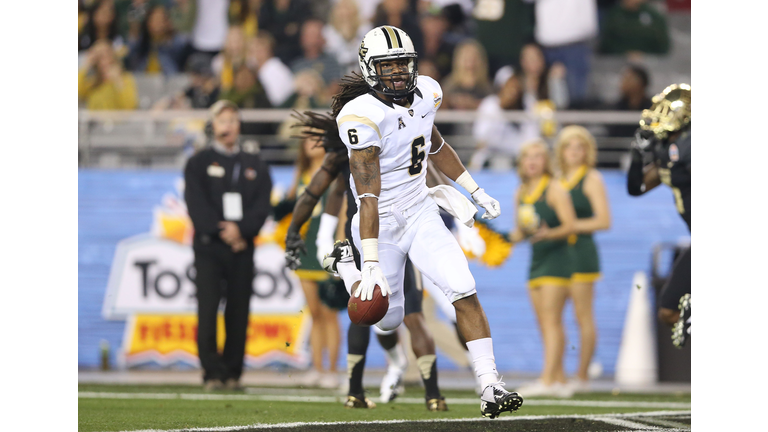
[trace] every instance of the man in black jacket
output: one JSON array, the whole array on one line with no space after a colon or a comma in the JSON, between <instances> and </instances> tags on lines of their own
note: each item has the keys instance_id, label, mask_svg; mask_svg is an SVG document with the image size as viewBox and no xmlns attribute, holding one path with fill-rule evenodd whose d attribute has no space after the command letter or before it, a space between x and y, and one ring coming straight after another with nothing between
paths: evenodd
<instances>
[{"instance_id":1,"label":"man in black jacket","mask_svg":"<svg viewBox=\"0 0 768 432\"><path fill-rule=\"evenodd\" d=\"M198 353L204 373L204 386L206 390L226 389L240 389L239 380L242 373L250 302L254 272L254 239L271 211L270 198L272 184L268 167L257 154L246 151L239 143L240 126L239 111L234 103L222 99L211 107L212 145L191 157L185 168L185 198L195 231L193 246L195 261L198 308ZM216 335L218 310L222 295L227 299L224 315L226 339L223 354L217 352Z\"/></svg>"}]
</instances>

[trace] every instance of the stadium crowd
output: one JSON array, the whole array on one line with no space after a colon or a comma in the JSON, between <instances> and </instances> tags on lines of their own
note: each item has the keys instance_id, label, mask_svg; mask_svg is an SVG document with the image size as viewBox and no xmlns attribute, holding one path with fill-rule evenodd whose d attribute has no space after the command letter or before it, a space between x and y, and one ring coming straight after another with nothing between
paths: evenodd
<instances>
[{"instance_id":1,"label":"stadium crowd","mask_svg":"<svg viewBox=\"0 0 768 432\"><path fill-rule=\"evenodd\" d=\"M218 99L231 99L241 108L327 108L342 75L357 70L357 49L365 32L383 24L399 27L411 35L420 57L418 73L435 78L445 89L444 109L481 109L490 113L502 109L639 109L648 107L648 74L642 66L646 56L665 56L670 50L670 35L664 11L678 1L638 0L155 0L79 0L79 95L81 107L89 109L208 108ZM596 54L623 57L629 66L621 83L622 100L600 100L589 88L592 57ZM161 74L168 79L182 74L189 78L185 87L144 107L136 78ZM506 92L502 105L492 99Z\"/></svg>"}]
</instances>

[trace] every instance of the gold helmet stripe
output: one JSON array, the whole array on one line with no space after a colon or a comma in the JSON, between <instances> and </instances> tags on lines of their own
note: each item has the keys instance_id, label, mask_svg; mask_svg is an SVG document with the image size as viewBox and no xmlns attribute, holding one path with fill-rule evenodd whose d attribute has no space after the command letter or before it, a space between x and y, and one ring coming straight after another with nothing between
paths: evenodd
<instances>
[{"instance_id":1,"label":"gold helmet stripe","mask_svg":"<svg viewBox=\"0 0 768 432\"><path fill-rule=\"evenodd\" d=\"M402 48L402 43L400 38L396 31L391 27L387 26L383 26L384 30L388 33L388 38L392 43L392 48Z\"/></svg>"}]
</instances>

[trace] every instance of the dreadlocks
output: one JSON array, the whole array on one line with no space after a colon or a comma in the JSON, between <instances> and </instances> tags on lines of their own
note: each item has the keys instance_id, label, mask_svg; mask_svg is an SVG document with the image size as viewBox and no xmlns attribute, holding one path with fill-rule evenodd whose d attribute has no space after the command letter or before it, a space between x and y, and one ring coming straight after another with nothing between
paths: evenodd
<instances>
[{"instance_id":1,"label":"dreadlocks","mask_svg":"<svg viewBox=\"0 0 768 432\"><path fill-rule=\"evenodd\" d=\"M335 120L341 110L347 103L356 98L367 93L371 90L368 84L360 73L353 72L349 75L346 75L341 79L339 84L341 89L332 99L332 116Z\"/></svg>"},{"instance_id":2,"label":"dreadlocks","mask_svg":"<svg viewBox=\"0 0 768 432\"><path fill-rule=\"evenodd\" d=\"M346 147L340 139L336 118L343 107L352 100L369 92L370 88L362 75L353 71L352 74L344 76L340 81L340 91L332 97L331 113L324 114L308 111L301 113L295 112L291 115L299 121L291 127L301 127L301 132L295 138L303 139L310 138L318 139L326 151L346 151Z\"/></svg>"}]
</instances>

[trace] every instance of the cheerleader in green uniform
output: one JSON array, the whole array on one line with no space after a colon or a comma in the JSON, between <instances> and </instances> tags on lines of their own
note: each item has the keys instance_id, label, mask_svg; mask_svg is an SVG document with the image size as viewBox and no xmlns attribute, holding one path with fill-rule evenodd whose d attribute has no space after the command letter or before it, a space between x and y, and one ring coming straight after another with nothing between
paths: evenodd
<instances>
[{"instance_id":1,"label":"cheerleader in green uniform","mask_svg":"<svg viewBox=\"0 0 768 432\"><path fill-rule=\"evenodd\" d=\"M510 236L513 244L527 239L532 245L532 254L528 284L530 296L536 313L544 347L544 366L539 380L518 390L522 394L529 396L548 396L567 397L573 394L566 383L562 360L565 346L565 336L562 320L562 314L573 272L567 237L574 233L575 215L569 194L553 176L549 151L545 142L538 140L522 146L518 160L518 173L522 183L515 196L516 227Z\"/></svg>"},{"instance_id":2,"label":"cheerleader in green uniform","mask_svg":"<svg viewBox=\"0 0 768 432\"><path fill-rule=\"evenodd\" d=\"M580 357L576 380L570 384L575 391L584 392L589 390L588 369L593 356L596 344L596 329L593 313L593 290L595 281L600 277L600 268L598 252L593 237L593 232L610 228L610 213L603 178L595 168L597 149L594 137L582 126L566 126L557 137L555 149L556 161L559 168L558 179L564 189L569 191L576 215L575 234L569 237L573 273L568 291L572 300L580 334Z\"/></svg>"},{"instance_id":3,"label":"cheerleader in green uniform","mask_svg":"<svg viewBox=\"0 0 768 432\"><path fill-rule=\"evenodd\" d=\"M329 276L317 259L316 246L316 239L327 196L327 191L313 210L311 219L304 224L299 231L303 238L308 252L302 256L300 267L295 271L300 280L312 319L312 326L310 334L310 342L314 369L306 380L306 385L318 385L325 388L336 388L340 385L337 367L341 336L337 310L331 309L320 300L318 283L326 280ZM316 171L321 167L325 152L315 138L306 138L301 141L296 167L296 176L288 197L292 199L301 195ZM323 353L327 349L329 364L327 372L323 367Z\"/></svg>"}]
</instances>

